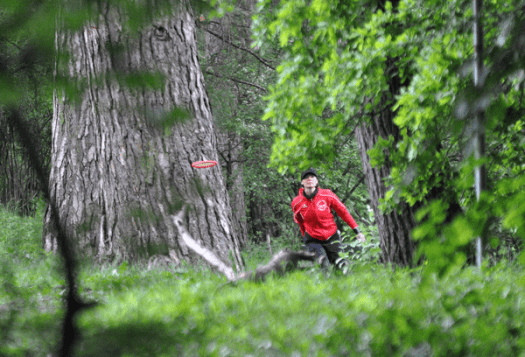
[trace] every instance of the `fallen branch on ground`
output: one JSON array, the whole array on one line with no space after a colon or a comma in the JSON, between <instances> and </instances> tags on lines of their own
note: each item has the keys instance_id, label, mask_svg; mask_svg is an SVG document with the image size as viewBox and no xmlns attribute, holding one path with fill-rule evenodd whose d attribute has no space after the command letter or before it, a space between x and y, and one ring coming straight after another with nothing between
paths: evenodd
<instances>
[{"instance_id":1,"label":"fallen branch on ground","mask_svg":"<svg viewBox=\"0 0 525 357\"><path fill-rule=\"evenodd\" d=\"M195 240L193 238L185 227L184 222L185 210L186 206L184 206L180 212L176 215L172 215L174 223L177 228L179 235L187 246L196 253L200 256L206 261L226 276L230 280L235 279L235 275L232 267L227 265L220 259L210 250L207 248L202 246Z\"/></svg>"},{"instance_id":2,"label":"fallen branch on ground","mask_svg":"<svg viewBox=\"0 0 525 357\"><path fill-rule=\"evenodd\" d=\"M286 272L296 269L299 261L315 261L315 253L311 252L301 251L296 252L285 249L274 255L268 264L259 267L252 271L240 275L236 280L240 280L242 279L255 281L262 280L269 274L274 271L277 275L282 275Z\"/></svg>"},{"instance_id":3,"label":"fallen branch on ground","mask_svg":"<svg viewBox=\"0 0 525 357\"><path fill-rule=\"evenodd\" d=\"M226 276L228 280L232 281L243 280L264 280L265 276L273 272L280 275L297 268L298 262L303 260L310 261L315 261L315 253L301 251L295 252L285 249L274 255L268 264L259 267L252 271L236 276L232 267L227 265L220 259L209 249L200 245L189 233L184 224L185 206L177 215L172 215L173 221L183 242L192 250L200 256L213 267Z\"/></svg>"}]
</instances>

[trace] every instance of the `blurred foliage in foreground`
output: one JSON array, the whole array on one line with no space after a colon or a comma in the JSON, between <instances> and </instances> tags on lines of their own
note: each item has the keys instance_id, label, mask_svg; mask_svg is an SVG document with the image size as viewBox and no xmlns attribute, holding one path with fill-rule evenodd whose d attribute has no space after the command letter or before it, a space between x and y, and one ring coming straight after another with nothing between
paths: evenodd
<instances>
[{"instance_id":1,"label":"blurred foliage in foreground","mask_svg":"<svg viewBox=\"0 0 525 357\"><path fill-rule=\"evenodd\" d=\"M84 263L79 279L82 296L99 301L99 307L82 315L79 322L83 338L77 352L77 356L247 356L310 356L317 355L406 356L517 356L525 354L525 305L521 303L525 290L525 276L523 268L502 263L491 268L455 270L442 280L431 274L421 274L421 270L393 270L374 264L354 264L348 276L329 270L312 269L293 273L282 278L271 277L264 283L243 282L235 286L223 284L225 279L205 269L197 269L183 265L162 269L147 270L140 266L110 265L100 268ZM40 251L41 209L36 218L21 218L3 209L0 213L0 264L2 268L0 296L0 356L46 356L53 351L58 336L64 281L57 272L55 258ZM269 258L261 253L246 265L254 265Z\"/></svg>"}]
</instances>

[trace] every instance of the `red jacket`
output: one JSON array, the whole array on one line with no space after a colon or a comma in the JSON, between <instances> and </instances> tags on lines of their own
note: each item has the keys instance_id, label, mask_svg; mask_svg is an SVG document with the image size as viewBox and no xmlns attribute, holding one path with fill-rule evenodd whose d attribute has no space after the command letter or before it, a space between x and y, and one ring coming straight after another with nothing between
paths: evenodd
<instances>
[{"instance_id":1,"label":"red jacket","mask_svg":"<svg viewBox=\"0 0 525 357\"><path fill-rule=\"evenodd\" d=\"M357 224L345 206L331 190L319 188L317 194L311 199L307 199L303 194L303 188L301 188L297 197L294 198L291 204L294 215L294 221L299 224L303 237L306 231L311 237L324 241L331 237L338 230L334 220L330 209L334 209L338 216L342 218L352 229L357 228Z\"/></svg>"}]
</instances>

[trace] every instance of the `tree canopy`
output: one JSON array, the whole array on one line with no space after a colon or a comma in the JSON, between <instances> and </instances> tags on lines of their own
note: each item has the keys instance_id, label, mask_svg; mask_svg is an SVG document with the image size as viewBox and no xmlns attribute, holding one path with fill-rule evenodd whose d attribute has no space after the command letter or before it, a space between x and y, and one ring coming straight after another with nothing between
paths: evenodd
<instances>
[{"instance_id":1,"label":"tree canopy","mask_svg":"<svg viewBox=\"0 0 525 357\"><path fill-rule=\"evenodd\" d=\"M431 260L445 262L456 259L464 263L465 255L456 256L457 247L466 245L499 217L504 228L525 239L523 195L525 133L523 129L523 44L522 40L524 5L522 1L486 1L483 10L483 26L487 29L484 40L487 51L482 89L475 91L472 79L472 1L430 1L402 0L394 3L382 1L314 1L291 0L275 5L271 0L260 0L254 23L257 45L262 46L269 39L277 39L285 52L283 60L277 70L279 74L276 84L270 87L264 119L271 120L276 137L271 163L282 172L313 163L326 166L334 159L333 142L349 134L358 121L368 119L388 84L385 72L390 61L396 61L396 71L387 75L398 78L403 85L399 95L392 99L396 115L394 121L401 131L402 140L394 144L392 137L383 137L369 153L374 165L381 165L386 156L394 163L390 176L384 178L389 188L382 206L384 210L394 209L401 200L413 205L422 200L435 187L457 198L466 212L443 232L447 197L440 197L444 204L434 203L416 217L425 222L413 232L414 238L424 241L423 250ZM489 167L489 189L479 204L474 202L472 168L476 163L472 157L472 136L477 129L470 124L473 113L480 108L486 110L487 154L482 160ZM445 241L449 247L440 249ZM446 263L436 263L440 268Z\"/></svg>"}]
</instances>

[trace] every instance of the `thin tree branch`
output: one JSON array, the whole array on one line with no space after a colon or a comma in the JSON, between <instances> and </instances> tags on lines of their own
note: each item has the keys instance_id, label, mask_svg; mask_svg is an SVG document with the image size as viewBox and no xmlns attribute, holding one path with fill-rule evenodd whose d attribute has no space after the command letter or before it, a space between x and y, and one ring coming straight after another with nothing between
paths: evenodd
<instances>
[{"instance_id":1,"label":"thin tree branch","mask_svg":"<svg viewBox=\"0 0 525 357\"><path fill-rule=\"evenodd\" d=\"M226 163L228 163L228 161L224 155L223 156L223 151L217 150L219 154Z\"/></svg>"},{"instance_id":2,"label":"thin tree branch","mask_svg":"<svg viewBox=\"0 0 525 357\"><path fill-rule=\"evenodd\" d=\"M18 45L10 40L6 37L1 37L0 40L2 40L16 47L21 51L23 51L23 48L22 48Z\"/></svg>"},{"instance_id":3,"label":"thin tree branch","mask_svg":"<svg viewBox=\"0 0 525 357\"><path fill-rule=\"evenodd\" d=\"M360 179L359 180L349 192L342 198L342 202L346 202L346 200L347 200L351 197L353 192L363 183L365 179L365 175L363 174L362 174Z\"/></svg>"},{"instance_id":4,"label":"thin tree branch","mask_svg":"<svg viewBox=\"0 0 525 357\"><path fill-rule=\"evenodd\" d=\"M235 163L243 163L248 161L247 159L241 160L227 160L221 151L218 150L219 155L221 156L224 161L228 164Z\"/></svg>"},{"instance_id":5,"label":"thin tree branch","mask_svg":"<svg viewBox=\"0 0 525 357\"><path fill-rule=\"evenodd\" d=\"M256 88L266 93L267 92L266 89L260 86L259 85L244 81L231 77L218 75L209 71L205 71L206 74L212 75L218 78L223 78L228 79L235 82L251 86Z\"/></svg>"},{"instance_id":6,"label":"thin tree branch","mask_svg":"<svg viewBox=\"0 0 525 357\"><path fill-rule=\"evenodd\" d=\"M355 190L363 183L365 179L365 175L363 174L359 180L350 191L348 194L348 197L350 197Z\"/></svg>"},{"instance_id":7,"label":"thin tree branch","mask_svg":"<svg viewBox=\"0 0 525 357\"><path fill-rule=\"evenodd\" d=\"M214 36L229 44L234 47L238 49L246 52L252 55L253 56L263 64L269 68L275 71L275 67L272 66L265 60L252 51L248 49L239 46L227 40L221 36L203 27L204 31L205 31Z\"/></svg>"},{"instance_id":8,"label":"thin tree branch","mask_svg":"<svg viewBox=\"0 0 525 357\"><path fill-rule=\"evenodd\" d=\"M233 163L243 163L248 161L248 159L243 159L245 160L231 160L228 162Z\"/></svg>"},{"instance_id":9,"label":"thin tree branch","mask_svg":"<svg viewBox=\"0 0 525 357\"><path fill-rule=\"evenodd\" d=\"M374 98L375 97L371 97L366 100L361 106L360 110L356 113L349 119L347 121L344 126L343 131L351 124L349 123L353 123L356 118L358 121L352 130L347 136L345 141L341 144L339 146L335 146L336 151L339 151L353 136L357 128L361 123L365 113L364 112L365 105L372 102Z\"/></svg>"},{"instance_id":10,"label":"thin tree branch","mask_svg":"<svg viewBox=\"0 0 525 357\"><path fill-rule=\"evenodd\" d=\"M185 244L196 253L203 258L210 264L226 276L229 281L235 279L235 275L234 271L232 267L227 265L220 259L210 250L205 247L201 246L191 235L187 230L184 224L184 221L186 213L186 204L177 214L171 216L180 236Z\"/></svg>"}]
</instances>

